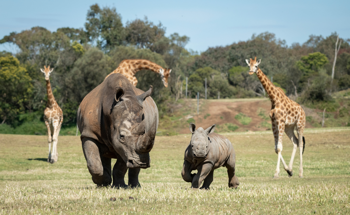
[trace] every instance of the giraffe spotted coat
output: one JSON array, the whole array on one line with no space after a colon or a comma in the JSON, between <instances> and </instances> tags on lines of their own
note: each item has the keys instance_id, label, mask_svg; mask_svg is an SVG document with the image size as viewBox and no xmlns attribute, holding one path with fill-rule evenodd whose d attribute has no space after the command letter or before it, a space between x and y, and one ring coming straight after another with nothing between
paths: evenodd
<instances>
[{"instance_id":1,"label":"giraffe spotted coat","mask_svg":"<svg viewBox=\"0 0 350 215\"><path fill-rule=\"evenodd\" d=\"M170 75L171 71L171 69L165 69L162 67L148 60L138 59L127 59L129 60L124 60L119 64L118 68L105 77L105 81L111 74L118 73L119 73L123 75L136 87L138 81L135 76L137 72L144 69L146 70L150 70L161 75L161 78L163 83L165 87L168 87L168 79Z\"/></svg>"},{"instance_id":2,"label":"giraffe spotted coat","mask_svg":"<svg viewBox=\"0 0 350 215\"><path fill-rule=\"evenodd\" d=\"M292 175L292 167L296 151L298 146L300 149L300 159L299 176L303 177L302 155L303 155L305 144L305 140L303 136L303 132L305 127L305 113L301 106L297 103L288 98L284 93L281 88L274 86L272 82L266 77L262 71L258 66L262 60L257 61L255 56L255 59L245 60L250 68L249 74L251 75L255 73L259 79L268 94L271 101L271 110L269 115L271 119L273 132L275 141L275 151L278 155L277 167L276 168L275 177L278 177L280 169L280 161L282 161L284 168L291 177ZM293 150L290 162L288 167L284 160L281 153L283 148L282 143L283 132L285 132L289 138L293 143ZM294 129L296 129L298 137L294 134Z\"/></svg>"}]
</instances>

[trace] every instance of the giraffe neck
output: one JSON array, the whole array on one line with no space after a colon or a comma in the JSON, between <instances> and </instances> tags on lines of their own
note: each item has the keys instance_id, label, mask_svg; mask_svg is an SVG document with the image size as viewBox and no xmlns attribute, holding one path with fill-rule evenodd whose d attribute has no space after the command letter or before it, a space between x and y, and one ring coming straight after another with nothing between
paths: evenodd
<instances>
[{"instance_id":1,"label":"giraffe neck","mask_svg":"<svg viewBox=\"0 0 350 215\"><path fill-rule=\"evenodd\" d=\"M52 92L50 81L51 80L46 80L47 98L48 97L47 103L47 107L52 108L56 103L56 101Z\"/></svg>"},{"instance_id":2,"label":"giraffe neck","mask_svg":"<svg viewBox=\"0 0 350 215\"><path fill-rule=\"evenodd\" d=\"M273 84L266 76L259 67L257 73L256 71L257 76L262 84L266 92L267 92L272 103L273 104L275 104L279 97L278 95L277 97L277 93L279 93L277 87L276 88Z\"/></svg>"},{"instance_id":3,"label":"giraffe neck","mask_svg":"<svg viewBox=\"0 0 350 215\"><path fill-rule=\"evenodd\" d=\"M162 67L154 63L147 60L129 60L128 63L129 65L126 66L127 69L130 64L130 70L133 74L134 76L138 71L143 70L150 70L156 73L159 73L161 69L163 69Z\"/></svg>"}]
</instances>

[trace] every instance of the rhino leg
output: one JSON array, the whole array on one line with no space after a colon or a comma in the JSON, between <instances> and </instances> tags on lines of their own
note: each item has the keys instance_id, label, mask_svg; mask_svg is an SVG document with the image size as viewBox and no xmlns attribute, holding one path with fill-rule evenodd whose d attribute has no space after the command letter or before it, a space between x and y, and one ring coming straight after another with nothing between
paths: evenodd
<instances>
[{"instance_id":1,"label":"rhino leg","mask_svg":"<svg viewBox=\"0 0 350 215\"><path fill-rule=\"evenodd\" d=\"M116 188L126 188L127 186L125 183L124 178L127 171L127 167L125 162L124 162L122 158L118 158L116 163L113 168L113 184L112 186Z\"/></svg>"},{"instance_id":2,"label":"rhino leg","mask_svg":"<svg viewBox=\"0 0 350 215\"><path fill-rule=\"evenodd\" d=\"M199 189L210 189L209 187L213 180L213 176L214 170L212 170L209 174L204 180L204 182L201 188Z\"/></svg>"},{"instance_id":3,"label":"rhino leg","mask_svg":"<svg viewBox=\"0 0 350 215\"><path fill-rule=\"evenodd\" d=\"M131 186L131 188L141 187L140 183L139 182L138 177L140 172L140 168L132 168L132 169L130 168L128 172L128 180L129 178L128 186Z\"/></svg>"},{"instance_id":4,"label":"rhino leg","mask_svg":"<svg viewBox=\"0 0 350 215\"><path fill-rule=\"evenodd\" d=\"M239 184L239 181L236 175L235 174L235 156L233 155L231 155L227 162L225 166L226 166L229 180L228 185L231 188L237 188Z\"/></svg>"},{"instance_id":5,"label":"rhino leg","mask_svg":"<svg viewBox=\"0 0 350 215\"><path fill-rule=\"evenodd\" d=\"M213 169L213 164L211 163L204 163L203 165L198 167L198 173L193 177L192 184L192 188L199 188L199 187L202 183L204 179L208 176Z\"/></svg>"},{"instance_id":6,"label":"rhino leg","mask_svg":"<svg viewBox=\"0 0 350 215\"><path fill-rule=\"evenodd\" d=\"M93 182L99 186L106 186L110 185L111 181L111 159L109 158L101 157L99 149L96 143L90 139L86 138L82 140L82 145L85 158L87 162L87 166L89 171L92 176L92 178Z\"/></svg>"},{"instance_id":7,"label":"rhino leg","mask_svg":"<svg viewBox=\"0 0 350 215\"><path fill-rule=\"evenodd\" d=\"M192 180L195 174L191 174L191 163L185 160L183 164L183 168L181 174L184 181L188 182L192 182Z\"/></svg>"}]
</instances>

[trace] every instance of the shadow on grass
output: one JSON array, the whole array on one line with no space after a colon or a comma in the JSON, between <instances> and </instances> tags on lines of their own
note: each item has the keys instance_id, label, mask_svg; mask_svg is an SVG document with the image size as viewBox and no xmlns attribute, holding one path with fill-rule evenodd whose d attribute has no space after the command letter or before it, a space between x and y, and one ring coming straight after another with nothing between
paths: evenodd
<instances>
[{"instance_id":1,"label":"shadow on grass","mask_svg":"<svg viewBox=\"0 0 350 215\"><path fill-rule=\"evenodd\" d=\"M42 161L47 162L47 158L29 158L26 160L33 161L31 160Z\"/></svg>"}]
</instances>

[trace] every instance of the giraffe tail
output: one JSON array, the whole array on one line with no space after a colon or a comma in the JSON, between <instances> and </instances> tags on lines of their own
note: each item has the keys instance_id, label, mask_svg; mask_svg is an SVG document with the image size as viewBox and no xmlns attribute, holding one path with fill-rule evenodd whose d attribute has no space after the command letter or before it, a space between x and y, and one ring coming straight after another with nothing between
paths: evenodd
<instances>
[{"instance_id":1,"label":"giraffe tail","mask_svg":"<svg viewBox=\"0 0 350 215\"><path fill-rule=\"evenodd\" d=\"M305 144L305 139L303 135L303 152L301 153L304 153L306 142Z\"/></svg>"}]
</instances>

